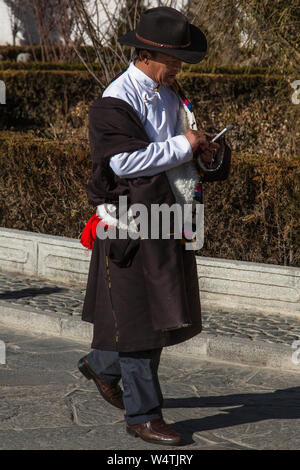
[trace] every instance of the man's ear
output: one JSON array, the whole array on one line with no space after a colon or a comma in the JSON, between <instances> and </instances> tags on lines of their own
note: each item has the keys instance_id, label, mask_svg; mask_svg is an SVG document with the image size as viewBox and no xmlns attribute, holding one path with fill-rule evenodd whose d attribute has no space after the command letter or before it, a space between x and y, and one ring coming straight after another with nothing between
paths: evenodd
<instances>
[{"instance_id":1,"label":"man's ear","mask_svg":"<svg viewBox=\"0 0 300 470\"><path fill-rule=\"evenodd\" d=\"M141 50L139 55L140 59L141 60L147 64L148 64L148 62L152 57L151 53L149 51L145 50Z\"/></svg>"}]
</instances>

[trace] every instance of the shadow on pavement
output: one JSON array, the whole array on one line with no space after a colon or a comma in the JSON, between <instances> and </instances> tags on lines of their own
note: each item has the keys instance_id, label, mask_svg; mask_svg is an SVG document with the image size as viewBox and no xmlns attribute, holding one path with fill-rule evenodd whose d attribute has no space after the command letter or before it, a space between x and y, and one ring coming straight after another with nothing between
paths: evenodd
<instances>
[{"instance_id":1,"label":"shadow on pavement","mask_svg":"<svg viewBox=\"0 0 300 470\"><path fill-rule=\"evenodd\" d=\"M4 291L4 292L0 294L0 300L16 299L20 298L29 297L34 297L40 295L45 295L66 291L69 289L57 287L44 287L42 288L28 288L17 291Z\"/></svg>"},{"instance_id":2,"label":"shadow on pavement","mask_svg":"<svg viewBox=\"0 0 300 470\"><path fill-rule=\"evenodd\" d=\"M195 408L224 407L224 410L219 410L218 414L202 418L189 419L173 424L172 427L184 435L187 443L193 442L192 435L198 432L212 430L229 427L237 425L253 423L269 419L288 419L286 420L300 419L300 387L292 387L294 388L282 389L266 393L253 393L237 394L221 396L206 396L202 398L197 397L173 399L165 399L164 404L164 408Z\"/></svg>"}]
</instances>

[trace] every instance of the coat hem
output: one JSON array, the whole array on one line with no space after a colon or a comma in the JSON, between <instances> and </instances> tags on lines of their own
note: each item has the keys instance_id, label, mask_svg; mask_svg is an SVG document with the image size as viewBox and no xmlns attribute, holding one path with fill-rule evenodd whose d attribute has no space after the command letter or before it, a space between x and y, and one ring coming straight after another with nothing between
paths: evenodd
<instances>
[{"instance_id":1,"label":"coat hem","mask_svg":"<svg viewBox=\"0 0 300 470\"><path fill-rule=\"evenodd\" d=\"M163 333L160 341L155 342L151 341L147 344L144 340L139 346L135 344L134 349L131 344L120 344L120 340L113 345L110 343L106 343L101 342L99 343L93 339L91 346L92 349L97 349L105 351L126 352L134 352L160 348L173 346L179 344L188 340L202 332L202 324L198 325L200 326L194 325L193 330L184 338L177 339L175 336L172 340L172 333L176 332ZM176 330L177 333L180 330Z\"/></svg>"}]
</instances>

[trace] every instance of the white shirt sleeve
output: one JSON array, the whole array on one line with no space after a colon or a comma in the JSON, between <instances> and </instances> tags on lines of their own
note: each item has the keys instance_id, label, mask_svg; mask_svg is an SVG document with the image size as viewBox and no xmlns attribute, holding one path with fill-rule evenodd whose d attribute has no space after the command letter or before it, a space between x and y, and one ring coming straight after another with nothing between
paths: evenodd
<instances>
[{"instance_id":1,"label":"white shirt sleeve","mask_svg":"<svg viewBox=\"0 0 300 470\"><path fill-rule=\"evenodd\" d=\"M143 176L152 176L192 160L193 156L192 148L187 138L183 135L177 135L163 142L151 142L146 148L131 152L127 152L114 155L110 159L110 166L116 175L127 178Z\"/></svg>"}]
</instances>

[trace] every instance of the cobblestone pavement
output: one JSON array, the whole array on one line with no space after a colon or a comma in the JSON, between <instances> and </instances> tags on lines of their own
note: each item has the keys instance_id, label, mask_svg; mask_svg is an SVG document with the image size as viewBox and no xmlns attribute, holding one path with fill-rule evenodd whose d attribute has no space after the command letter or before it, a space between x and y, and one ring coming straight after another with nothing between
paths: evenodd
<instances>
[{"instance_id":1,"label":"cobblestone pavement","mask_svg":"<svg viewBox=\"0 0 300 470\"><path fill-rule=\"evenodd\" d=\"M4 300L10 303L20 305L26 305L47 313L56 312L66 316L75 315L81 315L83 302L85 293L85 288L66 285L19 275L14 275L6 273L0 273L0 300ZM300 320L296 318L273 314L251 313L213 312L208 313L203 311L203 332L208 333L224 335L263 341L270 343L283 343L286 345L291 345L293 341L300 339Z\"/></svg>"},{"instance_id":2,"label":"cobblestone pavement","mask_svg":"<svg viewBox=\"0 0 300 470\"><path fill-rule=\"evenodd\" d=\"M92 381L88 382L77 369L77 360L88 352L86 345L61 338L51 338L44 335L30 335L1 326L0 338L6 344L6 364L0 364L0 449L47 449L150 450L168 450L168 447L150 444L130 436L125 431L124 413L103 400ZM294 373L214 362L202 361L164 352L161 359L159 375L164 398L163 414L166 421L185 437L186 444L176 451L267 449L300 449L300 375Z\"/></svg>"}]
</instances>

